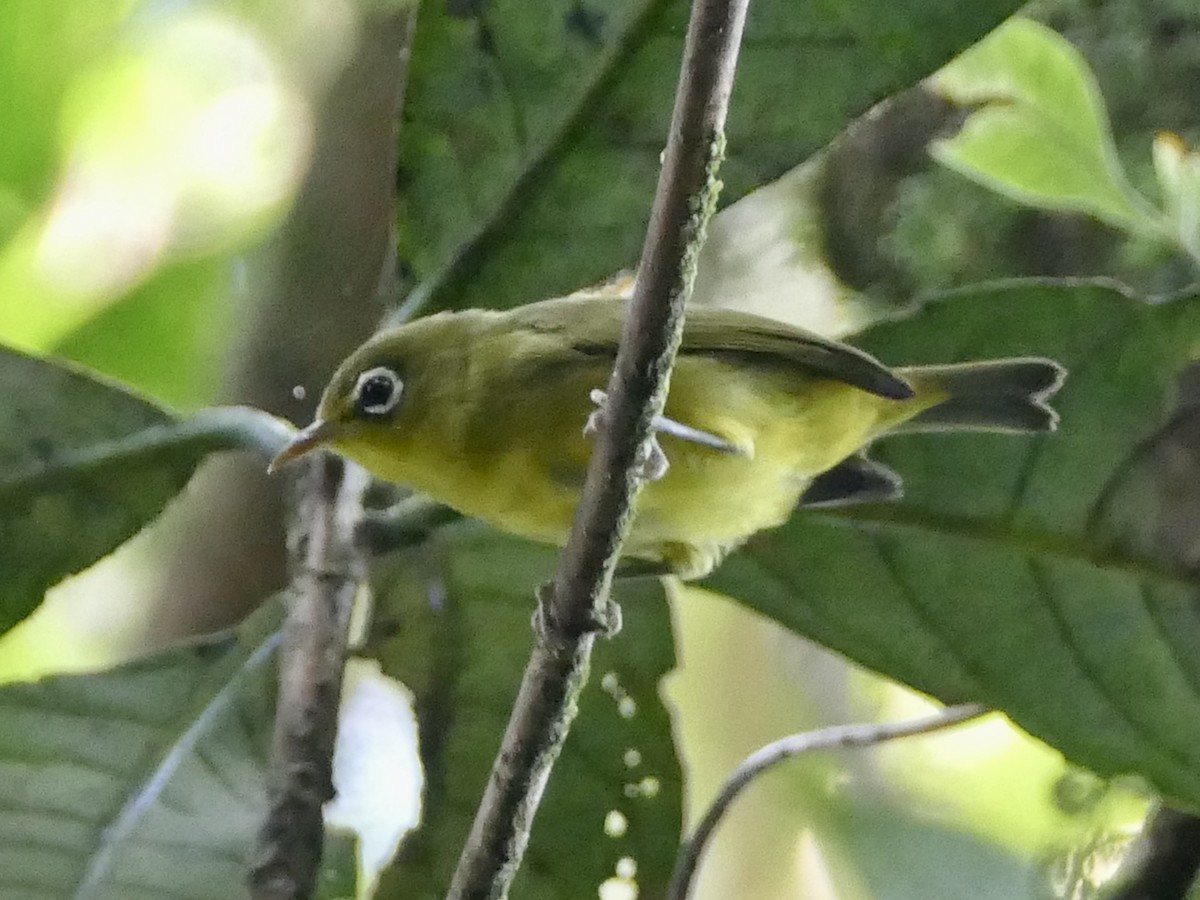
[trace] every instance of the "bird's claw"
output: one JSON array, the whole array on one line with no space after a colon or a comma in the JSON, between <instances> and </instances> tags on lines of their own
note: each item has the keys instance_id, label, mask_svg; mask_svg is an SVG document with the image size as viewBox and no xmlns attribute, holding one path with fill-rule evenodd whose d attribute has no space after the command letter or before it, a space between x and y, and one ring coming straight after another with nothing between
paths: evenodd
<instances>
[{"instance_id":1,"label":"bird's claw","mask_svg":"<svg viewBox=\"0 0 1200 900\"><path fill-rule=\"evenodd\" d=\"M598 433L607 398L606 392L600 389L592 389L589 394L589 400L597 407L588 416L583 429L584 437L590 437Z\"/></svg>"},{"instance_id":2,"label":"bird's claw","mask_svg":"<svg viewBox=\"0 0 1200 900\"><path fill-rule=\"evenodd\" d=\"M544 583L535 591L537 600L531 624L538 641L545 647L552 648L561 646L562 638L557 629L553 628L550 620L553 613L553 583ZM619 605L611 596L607 596L598 604L593 604L588 616L586 630L607 637L615 636L622 628L622 613Z\"/></svg>"},{"instance_id":3,"label":"bird's claw","mask_svg":"<svg viewBox=\"0 0 1200 900\"><path fill-rule=\"evenodd\" d=\"M669 471L669 461L653 431L645 451L639 460L635 473L643 481L658 481ZM601 419L606 410L607 396L602 389L592 389L588 398L598 407L589 414L583 429L584 436L590 437L598 432ZM655 431L659 430L660 417L654 420L653 427Z\"/></svg>"}]
</instances>

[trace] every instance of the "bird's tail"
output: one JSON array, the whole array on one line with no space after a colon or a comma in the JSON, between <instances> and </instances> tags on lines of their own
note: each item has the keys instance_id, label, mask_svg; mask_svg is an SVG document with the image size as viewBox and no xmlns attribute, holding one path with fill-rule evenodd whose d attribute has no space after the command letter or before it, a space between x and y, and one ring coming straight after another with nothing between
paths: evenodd
<instances>
[{"instance_id":1,"label":"bird's tail","mask_svg":"<svg viewBox=\"0 0 1200 900\"><path fill-rule=\"evenodd\" d=\"M950 365L914 367L896 370L898 374L914 385L919 396L927 392L942 392L946 398L925 410L895 430L901 432L959 429L1013 432L1049 432L1057 426L1058 416L1048 402L1061 386L1066 375L1065 369L1052 360L1040 358L1020 358Z\"/></svg>"}]
</instances>

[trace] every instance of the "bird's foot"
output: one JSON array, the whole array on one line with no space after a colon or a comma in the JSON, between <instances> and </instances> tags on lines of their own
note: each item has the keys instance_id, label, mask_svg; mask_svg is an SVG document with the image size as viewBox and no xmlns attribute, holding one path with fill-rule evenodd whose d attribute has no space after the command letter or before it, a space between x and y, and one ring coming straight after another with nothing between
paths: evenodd
<instances>
[{"instance_id":1,"label":"bird's foot","mask_svg":"<svg viewBox=\"0 0 1200 900\"><path fill-rule=\"evenodd\" d=\"M539 643L548 648L560 646L564 637L555 629L551 627L551 619L553 612L553 584L548 582L540 586L536 593L537 603L532 619L532 627ZM586 631L600 634L606 637L612 637L622 629L622 615L620 605L610 596L606 596L601 603L593 605L588 616Z\"/></svg>"},{"instance_id":2,"label":"bird's foot","mask_svg":"<svg viewBox=\"0 0 1200 900\"><path fill-rule=\"evenodd\" d=\"M658 440L656 434L659 429L658 424L663 418L658 416L652 424L652 433L646 449L638 463L635 473L642 481L658 481L669 471L669 461ZM584 435L590 437L598 432L601 420L606 411L607 395L603 390L595 389L589 393L589 398L598 408L588 415L583 431Z\"/></svg>"}]
</instances>

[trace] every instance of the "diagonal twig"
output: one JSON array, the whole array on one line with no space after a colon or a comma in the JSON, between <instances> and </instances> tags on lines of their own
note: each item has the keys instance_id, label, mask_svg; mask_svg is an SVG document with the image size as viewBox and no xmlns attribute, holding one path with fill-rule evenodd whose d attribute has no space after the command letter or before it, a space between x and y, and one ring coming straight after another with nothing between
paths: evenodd
<instances>
[{"instance_id":1,"label":"diagonal twig","mask_svg":"<svg viewBox=\"0 0 1200 900\"><path fill-rule=\"evenodd\" d=\"M715 176L723 154L723 130L748 0L694 0L668 141L634 293L607 395L608 401L573 527L553 582L540 593L534 645L492 773L448 894L452 900L497 900L506 896L528 841L531 824L552 767L566 737L583 686L596 634L615 628L618 614L608 595L613 573L640 484L637 472L648 457L651 422L662 413L669 375L681 334L683 309L694 279L695 264L720 185Z\"/></svg>"},{"instance_id":2,"label":"diagonal twig","mask_svg":"<svg viewBox=\"0 0 1200 900\"><path fill-rule=\"evenodd\" d=\"M764 746L746 758L726 781L689 839L681 846L668 894L668 900L685 900L689 895L696 871L708 843L722 818L742 791L759 776L782 761L807 753L830 750L869 747L893 740L942 730L987 714L990 710L978 704L966 704L947 708L926 717L891 723L877 723L837 726L788 736Z\"/></svg>"}]
</instances>

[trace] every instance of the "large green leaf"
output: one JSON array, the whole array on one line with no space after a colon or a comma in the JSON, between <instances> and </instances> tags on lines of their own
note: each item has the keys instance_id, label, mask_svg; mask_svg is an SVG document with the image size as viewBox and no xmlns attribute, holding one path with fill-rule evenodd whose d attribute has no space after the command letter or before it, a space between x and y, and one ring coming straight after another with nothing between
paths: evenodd
<instances>
[{"instance_id":1,"label":"large green leaf","mask_svg":"<svg viewBox=\"0 0 1200 900\"><path fill-rule=\"evenodd\" d=\"M148 523L183 486L204 456L214 450L257 444L268 451L283 446L291 431L264 413L245 409L211 410L185 422L141 398L75 368L0 348L0 394L6 399L0 411L0 617L0 631L6 630L32 612L50 586L105 556Z\"/></svg>"},{"instance_id":2,"label":"large green leaf","mask_svg":"<svg viewBox=\"0 0 1200 900\"><path fill-rule=\"evenodd\" d=\"M246 896L246 880L267 802L266 778L276 697L275 652L280 640L281 605L272 600L236 630L170 649L101 673L57 677L0 688L0 900L222 900ZM321 897L367 896L356 891L356 835L344 832L330 835L320 874ZM366 818L343 807L342 824L374 839L390 828L390 822ZM341 721L355 737L365 730L387 737L387 724L356 722L362 711L351 710ZM345 782L347 774L335 764L334 782ZM362 758L361 749L341 746L337 750ZM380 793L396 798L388 783Z\"/></svg>"},{"instance_id":3,"label":"large green leaf","mask_svg":"<svg viewBox=\"0 0 1200 900\"><path fill-rule=\"evenodd\" d=\"M399 862L385 877L379 896L388 900L441 896L448 885L488 777L530 649L533 588L551 575L556 555L552 549L530 545L465 523L444 533L434 552L445 560L443 573L431 574L432 561L417 553L403 559L378 616L397 625L398 633L379 650L386 670L405 681L416 693L426 782L424 822L402 848ZM569 738L547 790L513 894L526 900L596 897L599 884L614 876L621 858L634 859L642 897L662 896L669 878L681 825L681 774L674 753L670 720L658 694L658 682L674 664L669 612L660 588L654 584L623 585L619 592L625 624L617 638L597 643L590 680Z\"/></svg>"},{"instance_id":4,"label":"large green leaf","mask_svg":"<svg viewBox=\"0 0 1200 900\"><path fill-rule=\"evenodd\" d=\"M937 73L929 82L932 88L963 108L973 109L959 132L931 148L937 160L974 180L1030 204L1054 209L1086 212L1117 227L1165 235L1161 216L1130 186L1119 161L1105 107L1093 75L1082 55L1063 37L1031 20L1013 19Z\"/></svg>"},{"instance_id":5,"label":"large green leaf","mask_svg":"<svg viewBox=\"0 0 1200 900\"><path fill-rule=\"evenodd\" d=\"M239 632L173 649L98 675L65 676L0 689L0 899L11 900L152 900L225 898L243 896L248 857L265 808L264 764L269 747L274 698L273 651L277 643L278 608L273 604L253 617Z\"/></svg>"},{"instance_id":6,"label":"large green leaf","mask_svg":"<svg viewBox=\"0 0 1200 900\"><path fill-rule=\"evenodd\" d=\"M623 0L599 6L564 0L532 5L513 0L479 3L451 1L423 7L414 45L401 141L400 250L425 285L415 300L431 299L431 306L509 306L563 293L637 262L666 135L690 4L684 0ZM721 172L727 202L778 176L821 146L877 100L929 73L1018 8L1012 0L875 2L871 0L758 0L750 11L728 126L729 156Z\"/></svg>"},{"instance_id":7,"label":"large green leaf","mask_svg":"<svg viewBox=\"0 0 1200 900\"><path fill-rule=\"evenodd\" d=\"M1051 436L915 435L885 440L874 454L905 476L906 498L899 504L797 515L782 529L759 535L711 576L711 585L849 657L947 701L978 699L1005 711L1022 727L1102 774L1137 772L1180 801L1200 805L1200 616L1196 604L1200 578L1176 565L1161 547L1160 494L1154 470L1156 435L1169 422L1176 376L1200 351L1200 297L1149 307L1105 285L1042 285L983 288L866 333L861 344L890 363L914 363L1037 354L1058 358L1072 372L1056 403L1063 417L1059 432Z\"/></svg>"}]
</instances>

